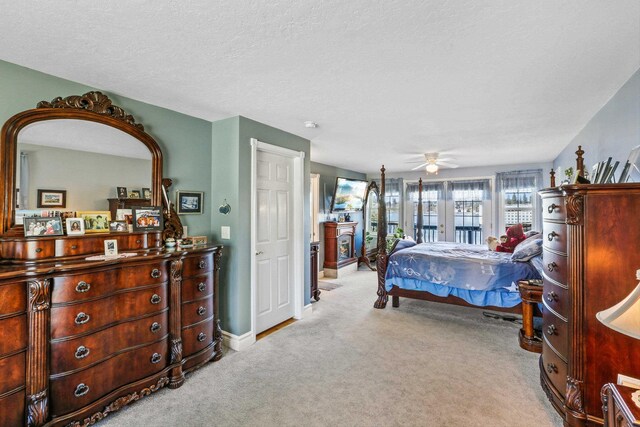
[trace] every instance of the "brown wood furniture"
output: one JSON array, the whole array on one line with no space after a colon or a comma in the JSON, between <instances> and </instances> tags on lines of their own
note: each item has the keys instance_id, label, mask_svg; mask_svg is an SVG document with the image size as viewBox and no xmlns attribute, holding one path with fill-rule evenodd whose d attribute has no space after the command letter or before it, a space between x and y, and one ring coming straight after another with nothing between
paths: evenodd
<instances>
[{"instance_id":1,"label":"brown wood furniture","mask_svg":"<svg viewBox=\"0 0 640 427\"><path fill-rule=\"evenodd\" d=\"M163 249L161 231L151 232L39 237L24 237L22 226L15 224L15 181L17 136L22 128L37 121L64 119L87 120L116 128L133 136L150 150L152 161L152 203L160 206L162 155L156 141L143 131L143 127L101 93L92 93L40 103L38 108L14 115L3 127L0 144L1 181L0 216L0 379L0 426L89 426L124 406L164 387L176 388L182 385L186 373L222 356L217 299L221 246L207 246L190 249ZM117 239L119 251L132 256L110 259L92 259L104 253L105 239Z\"/></svg>"},{"instance_id":2,"label":"brown wood furniture","mask_svg":"<svg viewBox=\"0 0 640 427\"><path fill-rule=\"evenodd\" d=\"M355 229L358 222L324 222L324 229L325 243L324 248L325 252L324 257L324 270L326 276L333 277L331 273L337 274L338 270L341 268L357 262L355 255Z\"/></svg>"},{"instance_id":3,"label":"brown wood furniture","mask_svg":"<svg viewBox=\"0 0 640 427\"><path fill-rule=\"evenodd\" d=\"M379 204L379 192L378 187L375 181L372 181L368 186L365 195L362 212L363 218L363 228L362 235L361 254L358 258L358 266L363 263L374 272L376 269L375 265L372 265L372 260L375 261L377 254L377 241L375 246L367 244L367 232L372 238L377 238L378 234L373 225L377 226L377 207Z\"/></svg>"},{"instance_id":4,"label":"brown wood furniture","mask_svg":"<svg viewBox=\"0 0 640 427\"><path fill-rule=\"evenodd\" d=\"M601 184L597 185L566 185L541 191L543 214L544 303L543 328L543 348L540 360L541 384L552 404L561 415L567 426L589 426L602 425L600 398L600 389L605 383L614 382L619 373L633 377L640 378L640 366L632 355L640 354L640 341L609 329L596 319L596 313L617 304L633 290L637 283L635 275L640 265L638 214L640 210L640 184Z\"/></svg>"},{"instance_id":5,"label":"brown wood furniture","mask_svg":"<svg viewBox=\"0 0 640 427\"><path fill-rule=\"evenodd\" d=\"M640 408L632 401L631 394L637 391L636 389L610 383L606 383L601 390L601 395L603 406L603 413L606 427L640 427Z\"/></svg>"},{"instance_id":6,"label":"brown wood furniture","mask_svg":"<svg viewBox=\"0 0 640 427\"><path fill-rule=\"evenodd\" d=\"M317 302L320 298L321 291L318 288L318 260L319 254L320 242L310 242L310 275L311 279L310 290L310 298L314 298Z\"/></svg>"},{"instance_id":7,"label":"brown wood furniture","mask_svg":"<svg viewBox=\"0 0 640 427\"><path fill-rule=\"evenodd\" d=\"M386 245L387 230L386 209L385 203L381 202L385 200L385 169L383 164L381 170L380 201L378 212L378 247L377 266L378 286L377 293L378 297L374 304L374 308L385 309L389 295L392 296L392 307L399 307L399 297L410 298L451 304L479 308L455 296L442 297L434 295L428 292L402 289L394 285L390 291L387 291L385 287L385 278L388 261L388 257ZM489 306L479 307L485 309L490 309L496 311L514 313L521 313L521 303L513 307L509 308ZM418 200L418 226L421 231L422 227L422 182L421 179L419 183Z\"/></svg>"},{"instance_id":8,"label":"brown wood furniture","mask_svg":"<svg viewBox=\"0 0 640 427\"><path fill-rule=\"evenodd\" d=\"M519 332L519 344L521 348L533 352L542 353L542 341L535 335L534 328L534 313L536 310L536 304L542 302L542 296L543 290L541 284L533 284L528 281L521 281L517 283L522 300L522 318L523 326Z\"/></svg>"}]
</instances>

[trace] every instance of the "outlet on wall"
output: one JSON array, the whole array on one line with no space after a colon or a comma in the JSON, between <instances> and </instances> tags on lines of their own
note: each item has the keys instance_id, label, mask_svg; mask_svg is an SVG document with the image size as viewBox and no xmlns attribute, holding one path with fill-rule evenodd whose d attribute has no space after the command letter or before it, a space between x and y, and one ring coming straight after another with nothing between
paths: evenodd
<instances>
[{"instance_id":1,"label":"outlet on wall","mask_svg":"<svg viewBox=\"0 0 640 427\"><path fill-rule=\"evenodd\" d=\"M228 226L221 226L221 239L229 240L230 238L230 227Z\"/></svg>"}]
</instances>

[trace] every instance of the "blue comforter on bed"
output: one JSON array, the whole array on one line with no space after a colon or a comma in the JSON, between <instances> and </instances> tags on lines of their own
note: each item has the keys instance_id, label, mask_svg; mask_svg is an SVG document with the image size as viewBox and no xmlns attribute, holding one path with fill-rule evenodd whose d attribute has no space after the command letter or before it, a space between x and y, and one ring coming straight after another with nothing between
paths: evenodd
<instances>
[{"instance_id":1,"label":"blue comforter on bed","mask_svg":"<svg viewBox=\"0 0 640 427\"><path fill-rule=\"evenodd\" d=\"M388 292L394 285L404 289L426 291L442 297L454 295L474 305L481 306L513 307L522 301L515 284L518 280L540 279L541 275L531 262L517 262L511 260L511 254L489 251L486 246L444 242L419 244L393 253L389 258L385 284Z\"/></svg>"}]
</instances>

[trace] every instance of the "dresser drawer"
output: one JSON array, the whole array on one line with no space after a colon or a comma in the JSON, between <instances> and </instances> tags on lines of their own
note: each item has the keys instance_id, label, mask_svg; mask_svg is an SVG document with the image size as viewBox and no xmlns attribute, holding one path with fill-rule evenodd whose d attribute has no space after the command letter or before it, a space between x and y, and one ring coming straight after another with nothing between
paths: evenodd
<instances>
[{"instance_id":1,"label":"dresser drawer","mask_svg":"<svg viewBox=\"0 0 640 427\"><path fill-rule=\"evenodd\" d=\"M207 295L210 295L213 291L213 277L212 273L202 275L193 277L182 281L181 293L182 301L187 302L195 300Z\"/></svg>"},{"instance_id":2,"label":"dresser drawer","mask_svg":"<svg viewBox=\"0 0 640 427\"><path fill-rule=\"evenodd\" d=\"M77 335L97 329L107 325L161 311L166 308L168 303L166 285L162 285L149 288L119 293L107 298L70 305L62 306L52 306L51 311L51 337L54 339Z\"/></svg>"},{"instance_id":3,"label":"dresser drawer","mask_svg":"<svg viewBox=\"0 0 640 427\"><path fill-rule=\"evenodd\" d=\"M12 283L0 285L0 318L4 315L25 312L27 303L26 301L27 297L26 282L15 282L17 283Z\"/></svg>"},{"instance_id":4,"label":"dresser drawer","mask_svg":"<svg viewBox=\"0 0 640 427\"><path fill-rule=\"evenodd\" d=\"M556 316L548 310L543 311L543 326L542 333L549 343L565 361L567 360L568 338L568 323Z\"/></svg>"},{"instance_id":5,"label":"dresser drawer","mask_svg":"<svg viewBox=\"0 0 640 427\"><path fill-rule=\"evenodd\" d=\"M553 253L549 251L543 251L543 260L544 274L548 277L559 283L566 285L568 281L567 256Z\"/></svg>"},{"instance_id":6,"label":"dresser drawer","mask_svg":"<svg viewBox=\"0 0 640 427\"><path fill-rule=\"evenodd\" d=\"M124 234L115 236L118 242L118 249L122 251L129 250L145 249L149 247L148 242L148 234Z\"/></svg>"},{"instance_id":7,"label":"dresser drawer","mask_svg":"<svg viewBox=\"0 0 640 427\"><path fill-rule=\"evenodd\" d=\"M0 320L0 356L27 348L27 318L26 314L16 316Z\"/></svg>"},{"instance_id":8,"label":"dresser drawer","mask_svg":"<svg viewBox=\"0 0 640 427\"><path fill-rule=\"evenodd\" d=\"M50 377L50 395L56 398L50 400L50 415L57 416L70 412L94 401L123 385L151 375L165 368L168 364L168 348L167 339L160 341L147 346L116 355L97 365L71 375Z\"/></svg>"},{"instance_id":9,"label":"dresser drawer","mask_svg":"<svg viewBox=\"0 0 640 427\"><path fill-rule=\"evenodd\" d=\"M20 426L25 425L24 421L25 417L25 390L11 394L0 399L0 426Z\"/></svg>"},{"instance_id":10,"label":"dresser drawer","mask_svg":"<svg viewBox=\"0 0 640 427\"><path fill-rule=\"evenodd\" d=\"M55 254L55 240L51 238L42 238L38 239L21 241L6 241L0 242L0 253L3 258L10 259L35 260L53 257Z\"/></svg>"},{"instance_id":11,"label":"dresser drawer","mask_svg":"<svg viewBox=\"0 0 640 427\"><path fill-rule=\"evenodd\" d=\"M95 273L58 276L53 279L52 304L79 301L109 295L116 291L164 282L168 280L166 262L158 261L152 263L127 267L119 269L110 269Z\"/></svg>"},{"instance_id":12,"label":"dresser drawer","mask_svg":"<svg viewBox=\"0 0 640 427\"><path fill-rule=\"evenodd\" d=\"M185 278L204 273L211 272L213 269L213 253L207 253L207 254L190 257L186 258L183 263L183 272L182 276Z\"/></svg>"},{"instance_id":13,"label":"dresser drawer","mask_svg":"<svg viewBox=\"0 0 640 427\"><path fill-rule=\"evenodd\" d=\"M566 392L567 364L560 358L553 351L549 346L545 338L543 340L542 365L545 370L545 373L559 394L564 397Z\"/></svg>"},{"instance_id":14,"label":"dresser drawer","mask_svg":"<svg viewBox=\"0 0 640 427\"><path fill-rule=\"evenodd\" d=\"M83 238L82 237L62 239L56 240L55 249L56 256L70 256L87 254L104 253L104 239L88 236Z\"/></svg>"},{"instance_id":15,"label":"dresser drawer","mask_svg":"<svg viewBox=\"0 0 640 427\"><path fill-rule=\"evenodd\" d=\"M165 336L169 333L168 326L168 309L162 313L134 321L125 322L101 331L88 335L69 340L51 342L51 371L53 375L85 367L98 362L116 353L121 352L135 346L147 344Z\"/></svg>"},{"instance_id":16,"label":"dresser drawer","mask_svg":"<svg viewBox=\"0 0 640 427\"><path fill-rule=\"evenodd\" d=\"M182 329L183 351L183 357L187 357L207 347L213 342L214 325L213 319Z\"/></svg>"},{"instance_id":17,"label":"dresser drawer","mask_svg":"<svg viewBox=\"0 0 640 427\"><path fill-rule=\"evenodd\" d=\"M550 249L566 254L567 250L567 226L563 223L557 223L545 222L543 226L543 246Z\"/></svg>"},{"instance_id":18,"label":"dresser drawer","mask_svg":"<svg viewBox=\"0 0 640 427\"><path fill-rule=\"evenodd\" d=\"M544 281L543 302L546 307L551 309L564 318L568 320L569 306L570 306L569 301L568 290L565 288L554 284L545 279Z\"/></svg>"},{"instance_id":19,"label":"dresser drawer","mask_svg":"<svg viewBox=\"0 0 640 427\"><path fill-rule=\"evenodd\" d=\"M25 381L26 374L25 372L26 352L21 352L9 357L0 358L0 378L2 379L0 382L0 395L25 385Z\"/></svg>"},{"instance_id":20,"label":"dresser drawer","mask_svg":"<svg viewBox=\"0 0 640 427\"><path fill-rule=\"evenodd\" d=\"M205 297L204 299L198 300L183 304L181 310L181 323L183 327L187 327L191 325L202 321L213 316L213 298L209 297Z\"/></svg>"},{"instance_id":21,"label":"dresser drawer","mask_svg":"<svg viewBox=\"0 0 640 427\"><path fill-rule=\"evenodd\" d=\"M542 200L543 219L547 220L547 219L564 221L566 217L566 211L563 197L554 197L550 198L546 198Z\"/></svg>"}]
</instances>

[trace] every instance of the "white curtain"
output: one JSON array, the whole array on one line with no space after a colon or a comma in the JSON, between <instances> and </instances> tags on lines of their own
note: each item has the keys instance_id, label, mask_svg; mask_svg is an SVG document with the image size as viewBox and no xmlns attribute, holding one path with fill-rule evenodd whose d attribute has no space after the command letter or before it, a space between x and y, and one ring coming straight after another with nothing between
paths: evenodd
<instances>
[{"instance_id":1,"label":"white curtain","mask_svg":"<svg viewBox=\"0 0 640 427\"><path fill-rule=\"evenodd\" d=\"M537 193L541 188L542 184L542 169L536 169L534 170L525 170L505 172L497 174L497 191L499 195L500 208L498 210L498 223L503 227L510 222L528 222L531 214L531 229L541 231L541 206L540 199Z\"/></svg>"}]
</instances>

